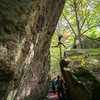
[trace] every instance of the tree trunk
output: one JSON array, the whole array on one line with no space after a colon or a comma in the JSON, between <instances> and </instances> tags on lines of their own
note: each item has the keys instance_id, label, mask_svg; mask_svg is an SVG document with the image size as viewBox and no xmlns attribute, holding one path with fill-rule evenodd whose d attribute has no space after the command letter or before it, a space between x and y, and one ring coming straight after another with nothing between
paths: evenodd
<instances>
[{"instance_id":1,"label":"tree trunk","mask_svg":"<svg viewBox=\"0 0 100 100\"><path fill-rule=\"evenodd\" d=\"M78 38L81 50L82 48L83 50L83 45L82 41L81 36L82 35L78 34Z\"/></svg>"},{"instance_id":2,"label":"tree trunk","mask_svg":"<svg viewBox=\"0 0 100 100\"><path fill-rule=\"evenodd\" d=\"M74 0L74 7L76 19L76 23L78 35L79 45L80 43L80 48L83 48L83 46L81 38L80 26L78 14L78 10L77 6L78 6L76 2L76 0Z\"/></svg>"},{"instance_id":3,"label":"tree trunk","mask_svg":"<svg viewBox=\"0 0 100 100\"><path fill-rule=\"evenodd\" d=\"M42 100L43 98L46 94L48 90L48 84L49 78L50 60L50 56L49 49L52 37L58 20L63 8L65 1L66 0L12 0L0 0L0 100Z\"/></svg>"},{"instance_id":4,"label":"tree trunk","mask_svg":"<svg viewBox=\"0 0 100 100\"><path fill-rule=\"evenodd\" d=\"M76 35L74 38L74 40L73 44L72 49L76 49L73 47L78 45L76 45L77 37Z\"/></svg>"}]
</instances>

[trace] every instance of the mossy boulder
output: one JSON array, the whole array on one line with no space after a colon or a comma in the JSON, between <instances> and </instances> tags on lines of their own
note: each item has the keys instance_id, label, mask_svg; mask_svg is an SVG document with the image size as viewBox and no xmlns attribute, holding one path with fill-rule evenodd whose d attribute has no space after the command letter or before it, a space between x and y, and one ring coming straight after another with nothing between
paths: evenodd
<instances>
[{"instance_id":1,"label":"mossy boulder","mask_svg":"<svg viewBox=\"0 0 100 100\"><path fill-rule=\"evenodd\" d=\"M70 64L68 66L64 64L65 65L61 65L61 68L62 74L64 78L68 88L69 94L72 100L100 100L99 89L100 91L100 76L99 78L100 72L100 65L99 67L100 61L100 49L75 49L77 50L67 51L66 52L67 56L65 56L65 60L70 62Z\"/></svg>"}]
</instances>

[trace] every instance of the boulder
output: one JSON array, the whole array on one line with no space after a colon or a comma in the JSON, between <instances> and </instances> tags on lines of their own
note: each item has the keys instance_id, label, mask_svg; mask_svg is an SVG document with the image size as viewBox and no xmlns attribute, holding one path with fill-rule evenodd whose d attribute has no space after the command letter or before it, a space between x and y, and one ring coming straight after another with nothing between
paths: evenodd
<instances>
[{"instance_id":1,"label":"boulder","mask_svg":"<svg viewBox=\"0 0 100 100\"><path fill-rule=\"evenodd\" d=\"M50 54L49 49L52 37L57 24L57 22L64 6L65 0L12 0L0 0L0 100L42 100L42 99L46 94L48 90L48 83L49 79L50 59Z\"/></svg>"}]
</instances>

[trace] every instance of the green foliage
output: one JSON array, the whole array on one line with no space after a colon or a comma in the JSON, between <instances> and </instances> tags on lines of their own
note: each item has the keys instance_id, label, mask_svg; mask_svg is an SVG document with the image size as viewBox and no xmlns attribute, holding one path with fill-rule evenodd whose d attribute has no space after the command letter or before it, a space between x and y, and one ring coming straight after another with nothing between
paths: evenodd
<instances>
[{"instance_id":1,"label":"green foliage","mask_svg":"<svg viewBox=\"0 0 100 100\"><path fill-rule=\"evenodd\" d=\"M59 48L58 47L54 48L51 47L50 49L51 59L51 76L57 76L55 75L59 74L60 67L59 64L60 57L59 54ZM58 38L57 33L55 33L52 39L51 46L53 46L57 45L58 41Z\"/></svg>"},{"instance_id":2,"label":"green foliage","mask_svg":"<svg viewBox=\"0 0 100 100\"><path fill-rule=\"evenodd\" d=\"M62 21L64 25L71 35L69 36L74 39L71 41L74 41L75 37L79 37L84 34L92 38L95 38L100 37L100 33L99 35L100 31L100 10L99 10L100 8L99 3L100 5L100 1L98 0L94 1L96 0L66 0L66 3L64 8L63 13L60 19L60 23Z\"/></svg>"},{"instance_id":3,"label":"green foliage","mask_svg":"<svg viewBox=\"0 0 100 100\"><path fill-rule=\"evenodd\" d=\"M71 69L77 69L75 68L79 67L83 68L89 71L89 73L90 71L92 75L96 77L100 80L99 74L100 72L100 48L96 49L85 49L83 50L81 49L69 51L66 51L66 53L70 55L67 56L70 57L65 59L68 60L69 59L71 63L70 65Z\"/></svg>"},{"instance_id":4,"label":"green foliage","mask_svg":"<svg viewBox=\"0 0 100 100\"><path fill-rule=\"evenodd\" d=\"M98 28L94 28L90 30L86 33L84 34L87 36L88 36L92 38L96 38L100 37L100 29Z\"/></svg>"},{"instance_id":5,"label":"green foliage","mask_svg":"<svg viewBox=\"0 0 100 100\"><path fill-rule=\"evenodd\" d=\"M59 34L63 34L63 38L62 42L65 44L68 49L69 50L73 44L74 43L75 35L76 33L76 35L78 35L77 24L76 20L75 11L74 1L76 1L76 6L78 17L80 29L80 33L88 36L92 38L95 38L100 37L100 25L99 27L100 23L100 5L99 7L100 1L98 0L66 0L65 6L63 12L63 14L61 16L58 23L56 31L52 39L51 47L52 46L54 46L58 44L58 39L57 39ZM59 73L60 68L59 70L60 51L59 47L55 48L50 48L51 56L51 71L54 75L55 72L55 74ZM79 55L83 54L80 52L76 53L73 53L73 59L78 57L81 61L81 65L84 66L87 61L86 62L85 57ZM88 56L92 54L92 57L92 58L96 56L93 56L95 54L96 54L95 49L93 52L89 53L89 55ZM74 35L74 33L73 32L68 23L68 21L70 21L69 22L73 29L75 33ZM65 49L65 47L64 49L62 45L62 56ZM86 52L90 52L92 50L85 50ZM67 22L63 15L64 14L67 19ZM78 43L78 41L75 42Z\"/></svg>"},{"instance_id":6,"label":"green foliage","mask_svg":"<svg viewBox=\"0 0 100 100\"><path fill-rule=\"evenodd\" d=\"M74 70L74 74L77 77L78 81L81 81L83 83L84 87L86 87L86 88L89 91L89 94L91 94L91 100L99 100L100 99L99 90L100 89L100 81L97 80L90 72L84 68L81 67L80 68L77 68ZM92 94L91 93L92 93Z\"/></svg>"}]
</instances>

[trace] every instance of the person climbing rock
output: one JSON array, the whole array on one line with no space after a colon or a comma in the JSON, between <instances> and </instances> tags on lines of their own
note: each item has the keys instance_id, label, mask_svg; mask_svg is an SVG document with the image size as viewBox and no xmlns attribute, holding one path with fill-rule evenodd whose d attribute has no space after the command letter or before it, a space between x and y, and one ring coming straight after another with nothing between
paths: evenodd
<instances>
[{"instance_id":1,"label":"person climbing rock","mask_svg":"<svg viewBox=\"0 0 100 100\"><path fill-rule=\"evenodd\" d=\"M50 46L53 47L59 47L57 46L62 45L66 50L67 48L62 42L63 35L60 34L58 37L58 44L55 46Z\"/></svg>"}]
</instances>

